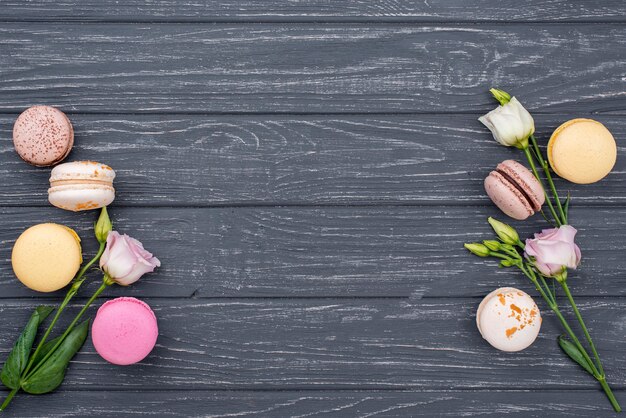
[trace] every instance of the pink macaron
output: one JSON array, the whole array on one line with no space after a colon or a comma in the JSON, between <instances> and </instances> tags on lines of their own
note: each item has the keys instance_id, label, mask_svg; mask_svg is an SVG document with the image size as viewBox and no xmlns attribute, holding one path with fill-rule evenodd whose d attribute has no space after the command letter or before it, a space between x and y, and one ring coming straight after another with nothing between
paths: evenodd
<instances>
[{"instance_id":1,"label":"pink macaron","mask_svg":"<svg viewBox=\"0 0 626 418\"><path fill-rule=\"evenodd\" d=\"M517 220L523 220L527 218L540 210L545 201L545 197L542 186L530 171L521 164L513 160L506 160L499 164L496 169L487 176L484 182L484 186L488 195L495 204L500 209L507 215Z\"/></svg>"},{"instance_id":2,"label":"pink macaron","mask_svg":"<svg viewBox=\"0 0 626 418\"><path fill-rule=\"evenodd\" d=\"M128 365L136 363L144 359L154 348L158 335L158 329L156 316L147 304L135 298L129 297L121 297L106 302L99 308L92 327L92 342L99 355L109 362L118 365Z\"/></svg>"},{"instance_id":3,"label":"pink macaron","mask_svg":"<svg viewBox=\"0 0 626 418\"><path fill-rule=\"evenodd\" d=\"M64 113L54 107L46 106L34 106L25 110L16 120L13 130L13 139L15 148L20 157L25 161L36 166L50 166L58 163L65 159L72 149L74 141L74 132L71 122Z\"/></svg>"}]
</instances>

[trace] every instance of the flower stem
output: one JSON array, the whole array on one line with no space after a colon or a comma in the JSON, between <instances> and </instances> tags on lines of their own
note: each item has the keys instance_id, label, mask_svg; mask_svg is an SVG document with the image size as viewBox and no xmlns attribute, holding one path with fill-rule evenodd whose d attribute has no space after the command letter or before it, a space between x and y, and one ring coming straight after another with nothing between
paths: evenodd
<instances>
[{"instance_id":1,"label":"flower stem","mask_svg":"<svg viewBox=\"0 0 626 418\"><path fill-rule=\"evenodd\" d=\"M101 244L97 253L79 272L73 280L73 283L66 295L64 300L57 310L54 317L36 348L34 353L30 356L30 360L23 373L23 377L27 374L33 365L35 359L46 341L64 309L70 301L76 294L84 281L83 276L87 271L101 256L105 250L106 242Z\"/></svg>"},{"instance_id":2,"label":"flower stem","mask_svg":"<svg viewBox=\"0 0 626 418\"><path fill-rule=\"evenodd\" d=\"M604 391L615 411L616 412L620 412L622 411L621 407L619 403L615 397L610 387L606 381L604 377L600 378L602 379L598 379Z\"/></svg>"},{"instance_id":3,"label":"flower stem","mask_svg":"<svg viewBox=\"0 0 626 418\"><path fill-rule=\"evenodd\" d=\"M571 305L577 319L590 346L596 360L599 372L603 377L605 374L601 362L599 355L594 344L587 328L577 306L569 289L567 285L566 280L562 280L560 283Z\"/></svg>"},{"instance_id":4,"label":"flower stem","mask_svg":"<svg viewBox=\"0 0 626 418\"><path fill-rule=\"evenodd\" d=\"M567 216L563 208L555 186L551 175L549 166L547 161L543 158L536 139L534 135L530 135L530 141L534 149L539 162L544 172L549 185L556 202L559 212L561 216L561 220L563 224L568 224Z\"/></svg>"},{"instance_id":5,"label":"flower stem","mask_svg":"<svg viewBox=\"0 0 626 418\"><path fill-rule=\"evenodd\" d=\"M73 328L88 308L95 300L112 282L108 280L106 275L102 284L96 291L81 310L76 316L54 346L32 370L29 374L25 374L24 379L28 379L54 352L62 343L63 341L72 330Z\"/></svg>"},{"instance_id":6,"label":"flower stem","mask_svg":"<svg viewBox=\"0 0 626 418\"><path fill-rule=\"evenodd\" d=\"M543 275L539 275L540 280L547 293L548 293L554 303L556 304L556 297L555 295L550 288L544 278Z\"/></svg>"},{"instance_id":7,"label":"flower stem","mask_svg":"<svg viewBox=\"0 0 626 418\"><path fill-rule=\"evenodd\" d=\"M74 282L75 282L79 281L86 272L95 262L99 260L102 255L104 251L106 246L106 242L102 242L99 246L99 249L97 253L79 272L74 280Z\"/></svg>"},{"instance_id":8,"label":"flower stem","mask_svg":"<svg viewBox=\"0 0 626 418\"><path fill-rule=\"evenodd\" d=\"M539 176L538 172L536 168L534 160L530 151L528 148L524 148L524 152L531 167L532 172L539 182L544 192L545 199L547 204L554 219L558 227L562 225L561 219L555 210L553 205L544 185L542 180Z\"/></svg>"},{"instance_id":9,"label":"flower stem","mask_svg":"<svg viewBox=\"0 0 626 418\"><path fill-rule=\"evenodd\" d=\"M6 408L10 403L19 390L19 388L16 388L12 390L6 398L0 407L0 412L6 409Z\"/></svg>"},{"instance_id":10,"label":"flower stem","mask_svg":"<svg viewBox=\"0 0 626 418\"><path fill-rule=\"evenodd\" d=\"M529 266L528 271L521 263L519 267L535 286L561 323L570 338L575 345L589 364L595 378L599 380L601 377L594 363L585 349L560 311L557 303L552 301L545 292L537 280L535 275Z\"/></svg>"}]
</instances>

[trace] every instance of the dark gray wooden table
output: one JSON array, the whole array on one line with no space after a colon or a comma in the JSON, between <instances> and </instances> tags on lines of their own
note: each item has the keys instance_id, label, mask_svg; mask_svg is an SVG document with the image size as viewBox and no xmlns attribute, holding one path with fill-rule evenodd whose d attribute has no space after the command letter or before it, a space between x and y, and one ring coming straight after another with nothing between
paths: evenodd
<instances>
[{"instance_id":1,"label":"dark gray wooden table","mask_svg":"<svg viewBox=\"0 0 626 418\"><path fill-rule=\"evenodd\" d=\"M37 295L19 285L9 266L12 244L22 230L35 223L53 220L78 229L88 256L95 251L90 229L96 213L70 214L46 204L48 170L28 166L12 151L11 130L16 116L29 105L57 105L70 116L77 135L71 160L95 159L116 168L118 197L110 211L117 229L141 239L163 262L163 268L130 288L112 288L104 298L130 294L148 301L158 315L161 333L154 353L135 367L114 367L98 357L89 341L72 363L64 385L52 396L18 396L5 416L204 416L253 417L522 416L612 416L609 405L595 382L564 357L554 341L560 329L544 305L542 334L530 349L514 354L495 351L478 336L473 315L482 296L499 286L516 286L535 294L518 273L498 270L464 251L461 244L488 235L487 216L498 215L482 191L482 177L502 159L521 157L515 151L497 146L476 118L495 106L486 91L492 84L513 92L535 115L541 142L563 121L575 117L593 117L605 123L618 139L619 157L614 172L603 182L588 186L558 183L573 194L571 220L579 230L584 263L571 280L621 403L626 405L626 149L626 5L622 0L590 1L445 0L303 0L281 1L1 0L0 11L0 357L4 358L35 303L57 303L63 294ZM526 235L546 225L540 217L515 225ZM93 274L93 283L83 290L73 310L97 287L98 276Z\"/></svg>"}]
</instances>

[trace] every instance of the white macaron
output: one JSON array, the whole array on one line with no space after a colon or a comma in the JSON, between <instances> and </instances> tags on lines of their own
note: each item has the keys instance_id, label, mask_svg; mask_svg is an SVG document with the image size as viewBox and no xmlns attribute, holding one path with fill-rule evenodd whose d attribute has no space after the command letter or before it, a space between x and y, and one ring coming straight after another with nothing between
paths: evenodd
<instances>
[{"instance_id":1,"label":"white macaron","mask_svg":"<svg viewBox=\"0 0 626 418\"><path fill-rule=\"evenodd\" d=\"M480 304L477 311L476 322L482 337L494 347L500 350L510 352L520 351L530 346L536 339L540 330L542 320L539 309L532 298L526 293L518 289L509 287L504 287L495 290L486 296Z\"/></svg>"},{"instance_id":2,"label":"white macaron","mask_svg":"<svg viewBox=\"0 0 626 418\"><path fill-rule=\"evenodd\" d=\"M48 198L50 203L59 208L72 211L80 211L100 208L109 205L115 199L115 191L113 187L113 181L116 173L107 165L91 161L78 161L58 165L52 170L50 180L50 187L48 191Z\"/></svg>"}]
</instances>

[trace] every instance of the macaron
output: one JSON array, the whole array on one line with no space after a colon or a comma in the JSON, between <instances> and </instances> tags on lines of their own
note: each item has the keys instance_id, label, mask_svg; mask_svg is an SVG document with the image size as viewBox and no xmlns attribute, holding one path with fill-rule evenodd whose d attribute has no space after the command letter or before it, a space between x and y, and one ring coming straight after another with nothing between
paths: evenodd
<instances>
[{"instance_id":1,"label":"macaron","mask_svg":"<svg viewBox=\"0 0 626 418\"><path fill-rule=\"evenodd\" d=\"M91 161L79 161L61 164L52 169L50 180L50 187L48 191L48 199L51 204L59 208L72 211L80 211L100 208L108 205L113 202L116 194L112 184L116 174L113 169L107 165Z\"/></svg>"},{"instance_id":2,"label":"macaron","mask_svg":"<svg viewBox=\"0 0 626 418\"><path fill-rule=\"evenodd\" d=\"M478 329L483 338L494 347L500 350L510 352L520 351L530 346L538 336L542 321L539 309L531 297L526 293L518 289L509 287L504 287L495 290L486 296L480 304L477 312L476 319Z\"/></svg>"},{"instance_id":3,"label":"macaron","mask_svg":"<svg viewBox=\"0 0 626 418\"><path fill-rule=\"evenodd\" d=\"M14 272L18 279L26 286L33 290L41 292L52 292L60 289L69 284L78 271L82 262L82 254L79 236L71 229L62 225L51 223L44 223L30 227L20 235L14 245L11 259Z\"/></svg>"},{"instance_id":4,"label":"macaron","mask_svg":"<svg viewBox=\"0 0 626 418\"><path fill-rule=\"evenodd\" d=\"M497 207L507 215L517 220L523 220L527 218L540 210L545 201L545 196L542 186L532 173L526 167L514 160L507 160L498 164L497 168L488 175L483 183L487 194Z\"/></svg>"},{"instance_id":5,"label":"macaron","mask_svg":"<svg viewBox=\"0 0 626 418\"><path fill-rule=\"evenodd\" d=\"M597 182L609 174L616 162L617 150L615 139L608 129L600 122L590 119L579 118L567 121L557 128L552 135L548 143L547 152L550 165L557 175L574 183L585 184Z\"/></svg>"},{"instance_id":6,"label":"macaron","mask_svg":"<svg viewBox=\"0 0 626 418\"><path fill-rule=\"evenodd\" d=\"M46 106L33 106L21 113L14 124L13 135L14 146L21 159L35 166L50 166L58 163L65 159L72 149L74 142L74 132L71 122L64 113L54 107Z\"/></svg>"},{"instance_id":7,"label":"macaron","mask_svg":"<svg viewBox=\"0 0 626 418\"><path fill-rule=\"evenodd\" d=\"M144 359L154 348L158 335L158 329L156 316L149 306L144 302L132 297L120 297L106 302L99 309L92 326L92 342L99 355L110 363L118 365L128 365L136 363Z\"/></svg>"}]
</instances>

